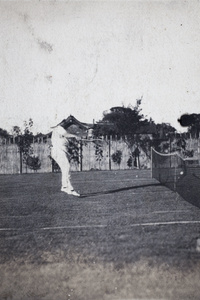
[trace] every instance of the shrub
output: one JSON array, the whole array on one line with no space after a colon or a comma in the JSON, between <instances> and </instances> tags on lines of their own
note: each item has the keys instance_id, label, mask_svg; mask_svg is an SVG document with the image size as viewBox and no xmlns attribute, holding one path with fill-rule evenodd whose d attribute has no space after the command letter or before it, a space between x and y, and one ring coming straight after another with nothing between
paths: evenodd
<instances>
[{"instance_id":1,"label":"shrub","mask_svg":"<svg viewBox=\"0 0 200 300\"><path fill-rule=\"evenodd\" d=\"M36 172L37 170L41 168L41 164L40 160L38 156L32 155L34 156L28 156L26 160L26 164L28 167Z\"/></svg>"},{"instance_id":2,"label":"shrub","mask_svg":"<svg viewBox=\"0 0 200 300\"><path fill-rule=\"evenodd\" d=\"M113 162L119 165L121 164L122 156L122 151L118 150L116 152L112 154L112 158Z\"/></svg>"}]
</instances>

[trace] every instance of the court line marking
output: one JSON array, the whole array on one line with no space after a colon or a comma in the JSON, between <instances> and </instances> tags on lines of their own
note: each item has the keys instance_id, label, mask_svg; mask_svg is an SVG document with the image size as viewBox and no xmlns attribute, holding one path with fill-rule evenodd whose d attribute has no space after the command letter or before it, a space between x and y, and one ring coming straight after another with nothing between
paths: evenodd
<instances>
[{"instance_id":1,"label":"court line marking","mask_svg":"<svg viewBox=\"0 0 200 300\"><path fill-rule=\"evenodd\" d=\"M184 224L200 224L200 221L168 221L164 222L155 222L145 223L135 224L131 224L130 227L141 226L153 226L168 225Z\"/></svg>"},{"instance_id":2,"label":"court line marking","mask_svg":"<svg viewBox=\"0 0 200 300\"><path fill-rule=\"evenodd\" d=\"M170 213L175 213L173 212L177 213L182 212L180 213L185 212L192 212L189 210L173 210L169 211L156 211L148 213L150 214L155 214Z\"/></svg>"},{"instance_id":3,"label":"court line marking","mask_svg":"<svg viewBox=\"0 0 200 300\"><path fill-rule=\"evenodd\" d=\"M148 226L154 226L169 225L194 224L200 224L200 220L198 221L174 221L158 222L140 223L130 224L129 227L133 227ZM110 225L76 225L72 226L68 225L70 226L63 226L49 227L35 228L31 231L44 230L52 230L67 229L71 229L90 228L103 228L110 227ZM27 229L25 228L0 228L0 231L18 231L22 229ZM123 227L128 227L126 226L120 226Z\"/></svg>"},{"instance_id":4,"label":"court line marking","mask_svg":"<svg viewBox=\"0 0 200 300\"><path fill-rule=\"evenodd\" d=\"M148 178L136 177L138 178L122 179L109 179L105 178L104 181L109 182L119 182L134 181L152 181L150 182L154 183L156 179ZM97 182L97 180L93 180L87 179L89 180L84 180L84 182L81 180L74 180L76 179L72 180L77 183L78 181L78 183L81 182L85 183L86 182Z\"/></svg>"},{"instance_id":5,"label":"court line marking","mask_svg":"<svg viewBox=\"0 0 200 300\"><path fill-rule=\"evenodd\" d=\"M54 230L65 229L72 228L70 229L78 228L76 229L83 228L104 228L108 226L106 225L76 225L72 226L68 225L70 226L64 226L48 227L34 228L33 231L42 230ZM22 229L22 230L27 228L22 227L20 228L0 228L0 231L18 231Z\"/></svg>"}]
</instances>

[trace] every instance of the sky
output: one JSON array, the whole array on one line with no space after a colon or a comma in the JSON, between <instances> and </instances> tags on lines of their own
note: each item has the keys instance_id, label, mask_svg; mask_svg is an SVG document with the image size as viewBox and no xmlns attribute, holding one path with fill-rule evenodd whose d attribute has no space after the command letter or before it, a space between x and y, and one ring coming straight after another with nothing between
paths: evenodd
<instances>
[{"instance_id":1,"label":"sky","mask_svg":"<svg viewBox=\"0 0 200 300\"><path fill-rule=\"evenodd\" d=\"M179 131L183 131L177 120L183 113L200 113L200 1L170 1L166 0L154 1L72 1L0 1L0 127L9 131L16 125L22 127L25 120L32 118L34 124L33 131L47 133L54 126L71 114L81 121L91 123L102 118L103 112L114 106L122 106L135 105L137 99L142 98L142 112L147 118L151 118L157 123L168 122Z\"/></svg>"}]
</instances>

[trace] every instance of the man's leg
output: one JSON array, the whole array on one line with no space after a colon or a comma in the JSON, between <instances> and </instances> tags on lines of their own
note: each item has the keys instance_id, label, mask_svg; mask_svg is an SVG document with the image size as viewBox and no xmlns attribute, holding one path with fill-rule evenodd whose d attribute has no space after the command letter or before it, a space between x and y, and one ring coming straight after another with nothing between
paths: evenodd
<instances>
[{"instance_id":1,"label":"man's leg","mask_svg":"<svg viewBox=\"0 0 200 300\"><path fill-rule=\"evenodd\" d=\"M70 165L67 159L64 161L63 162L61 167L62 177L62 190L65 189L70 190L68 191L73 190L73 187L70 180Z\"/></svg>"},{"instance_id":2,"label":"man's leg","mask_svg":"<svg viewBox=\"0 0 200 300\"><path fill-rule=\"evenodd\" d=\"M62 186L61 187L61 191L77 196L81 196L76 192L75 192L72 185L70 181L70 164L66 156L65 152L61 151L56 151L52 156L54 159L58 164L61 170L62 176L61 182Z\"/></svg>"},{"instance_id":3,"label":"man's leg","mask_svg":"<svg viewBox=\"0 0 200 300\"><path fill-rule=\"evenodd\" d=\"M62 186L61 191L66 193L69 194L76 196L80 196L80 194L75 191L71 183L70 178L70 176L69 171L70 167L68 160L66 164L66 161L62 166L61 170L62 174Z\"/></svg>"},{"instance_id":4,"label":"man's leg","mask_svg":"<svg viewBox=\"0 0 200 300\"><path fill-rule=\"evenodd\" d=\"M66 192L68 194L70 194L76 196L80 196L80 194L75 191L71 183L70 178L70 164L65 154L64 155L62 159L61 169L62 175L62 186L61 191Z\"/></svg>"}]
</instances>

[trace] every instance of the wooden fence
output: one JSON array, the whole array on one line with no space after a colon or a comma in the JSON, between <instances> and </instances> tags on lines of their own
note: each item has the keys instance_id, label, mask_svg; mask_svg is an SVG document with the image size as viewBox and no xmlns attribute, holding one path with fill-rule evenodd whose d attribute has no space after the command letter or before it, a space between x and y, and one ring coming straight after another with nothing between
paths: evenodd
<instances>
[{"instance_id":1,"label":"wooden fence","mask_svg":"<svg viewBox=\"0 0 200 300\"><path fill-rule=\"evenodd\" d=\"M0 145L0 174L19 174L20 172L20 166L22 163L22 173L33 173L34 171L29 168L28 167L21 159L19 149L16 142L11 140L4 140ZM42 173L45 172L51 172L52 170L52 163L49 156L50 154L49 142L43 142L34 141L34 143L32 143L33 155L37 156L38 157L40 162L41 162L41 168L36 171Z\"/></svg>"},{"instance_id":2,"label":"wooden fence","mask_svg":"<svg viewBox=\"0 0 200 300\"><path fill-rule=\"evenodd\" d=\"M130 156L135 147L130 150L122 138L112 138L102 137L102 141L94 142L90 142L82 141L81 145L79 148L78 158L79 162L72 160L71 163L71 170L74 171L105 170L129 169L135 167L132 160L132 167L130 164ZM16 142L14 139L10 140L1 140L0 147L0 174L20 174L20 153ZM38 157L41 165L37 172L42 173L56 171L52 164L51 153L51 138L41 138L33 140L32 146L34 155ZM150 160L141 149L139 160L141 168L150 168ZM22 162L22 173L33 173L35 170L30 169L26 164ZM113 159L113 154L120 156L121 154L121 159L120 163ZM138 167L138 160L137 162L137 168Z\"/></svg>"}]
</instances>

